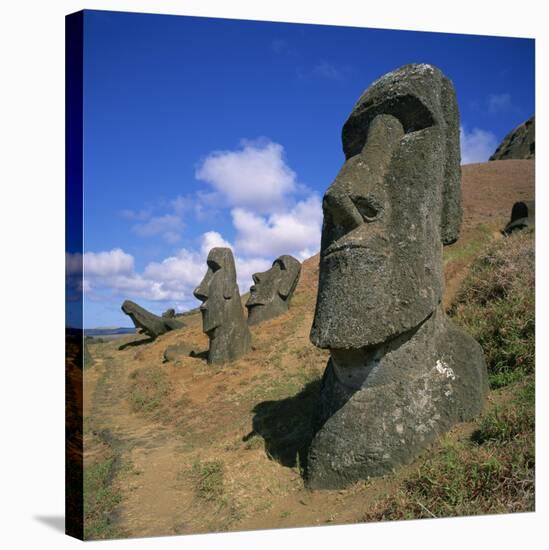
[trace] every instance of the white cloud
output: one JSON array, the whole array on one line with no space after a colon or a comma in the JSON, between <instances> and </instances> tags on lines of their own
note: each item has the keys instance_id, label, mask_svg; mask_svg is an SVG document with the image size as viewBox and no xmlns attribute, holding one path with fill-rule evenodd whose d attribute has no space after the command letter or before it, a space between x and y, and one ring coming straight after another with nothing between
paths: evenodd
<instances>
[{"instance_id":1,"label":"white cloud","mask_svg":"<svg viewBox=\"0 0 549 550\"><path fill-rule=\"evenodd\" d=\"M207 192L200 191L192 196L178 196L165 204L166 213L152 216L151 211L128 211L121 214L127 219L134 221L133 232L144 237L159 237L170 242L176 242L183 228L182 217L192 215L199 221L217 221L222 210L230 208L235 237L229 240L219 232L211 229L202 233L193 248L182 248L160 261L149 262L139 273L135 270L133 257L119 248L109 251L88 253L83 257L86 279L81 286L89 299L107 301L133 299L155 309L155 302L164 302L180 310L192 309L199 304L192 293L207 271L206 258L213 247L226 247L233 250L241 293L247 292L253 283L251 274L269 269L274 259L282 254L291 254L303 261L319 250L322 219L321 199L298 181L295 173L284 161L284 147L266 139L260 142L243 141L238 150L212 152L197 168L196 177L212 186ZM83 258L67 257L67 269L77 269Z\"/></svg>"},{"instance_id":2,"label":"white cloud","mask_svg":"<svg viewBox=\"0 0 549 550\"><path fill-rule=\"evenodd\" d=\"M235 261L237 273L238 284L241 294L248 292L253 283L252 274L265 271L271 268L273 261L265 258L248 258L236 257Z\"/></svg>"},{"instance_id":3,"label":"white cloud","mask_svg":"<svg viewBox=\"0 0 549 550\"><path fill-rule=\"evenodd\" d=\"M203 255L207 256L210 250L215 247L221 247L233 249L233 246L221 236L218 232L212 231L208 231L202 235L201 240L201 250Z\"/></svg>"},{"instance_id":4,"label":"white cloud","mask_svg":"<svg viewBox=\"0 0 549 550\"><path fill-rule=\"evenodd\" d=\"M134 265L134 258L119 248L116 248L109 251L99 252L86 252L83 256L78 253L70 254L66 253L66 262L67 274L72 275L80 273L82 266L86 276L109 276L132 272Z\"/></svg>"},{"instance_id":5,"label":"white cloud","mask_svg":"<svg viewBox=\"0 0 549 550\"><path fill-rule=\"evenodd\" d=\"M120 215L124 218L129 220L140 221L146 221L151 215L151 211L143 209L138 211L136 211L129 209L124 209L120 211Z\"/></svg>"},{"instance_id":6,"label":"white cloud","mask_svg":"<svg viewBox=\"0 0 549 550\"><path fill-rule=\"evenodd\" d=\"M145 268L143 274L146 279L154 281L160 284L164 290L176 293L179 299L183 295L188 296L203 276L206 269L205 255L201 252L197 252L186 249L181 249L174 255L166 258L160 262L151 262Z\"/></svg>"},{"instance_id":7,"label":"white cloud","mask_svg":"<svg viewBox=\"0 0 549 550\"><path fill-rule=\"evenodd\" d=\"M206 157L199 166L195 173L196 178L209 184L229 206L247 208L257 212L268 212L282 208L285 204L287 195L296 191L296 173L288 167L284 159L284 149L281 145L268 140L260 142L253 142L242 140L241 149L234 151L215 151Z\"/></svg>"},{"instance_id":8,"label":"white cloud","mask_svg":"<svg viewBox=\"0 0 549 550\"><path fill-rule=\"evenodd\" d=\"M469 133L464 126L460 126L461 157L461 164L467 164L487 161L489 157L493 154L497 146L497 137L491 132L477 128L473 128Z\"/></svg>"},{"instance_id":9,"label":"white cloud","mask_svg":"<svg viewBox=\"0 0 549 550\"><path fill-rule=\"evenodd\" d=\"M291 209L282 213L276 212L266 217L242 208L237 208L232 210L233 223L237 233L235 244L237 252L251 256L276 257L282 254L290 254L295 255L303 259L304 255L319 249L322 220L322 212L321 201L317 195L312 195L305 200L299 202Z\"/></svg>"},{"instance_id":10,"label":"white cloud","mask_svg":"<svg viewBox=\"0 0 549 550\"><path fill-rule=\"evenodd\" d=\"M507 93L501 94L489 94L487 101L488 109L491 114L499 113L500 112L509 110L511 107L511 95Z\"/></svg>"},{"instance_id":11,"label":"white cloud","mask_svg":"<svg viewBox=\"0 0 549 550\"><path fill-rule=\"evenodd\" d=\"M160 235L165 240L170 243L177 242L180 238L180 234L183 229L184 225L180 217L175 214L167 214L162 216L157 216L150 218L147 222L134 225L133 228L134 232L140 236L149 237Z\"/></svg>"},{"instance_id":12,"label":"white cloud","mask_svg":"<svg viewBox=\"0 0 549 550\"><path fill-rule=\"evenodd\" d=\"M324 61L313 67L311 74L313 76L323 78L330 80L340 80L343 76L341 71L333 65Z\"/></svg>"}]
</instances>

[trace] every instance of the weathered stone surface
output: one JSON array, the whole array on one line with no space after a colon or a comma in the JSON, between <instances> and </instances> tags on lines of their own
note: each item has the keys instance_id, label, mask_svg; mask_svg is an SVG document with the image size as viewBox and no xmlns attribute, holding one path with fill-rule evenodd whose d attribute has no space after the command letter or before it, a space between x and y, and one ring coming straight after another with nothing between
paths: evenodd
<instances>
[{"instance_id":1,"label":"weathered stone surface","mask_svg":"<svg viewBox=\"0 0 549 550\"><path fill-rule=\"evenodd\" d=\"M516 202L513 206L510 220L502 232L505 234L509 234L514 231L536 226L535 225L535 203L534 199L529 201L522 201Z\"/></svg>"},{"instance_id":2,"label":"weathered stone surface","mask_svg":"<svg viewBox=\"0 0 549 550\"><path fill-rule=\"evenodd\" d=\"M132 301L126 300L121 307L122 311L131 318L138 332L142 332L154 339L163 334L169 331L184 327L184 323L178 320L158 316L151 313Z\"/></svg>"},{"instance_id":3,"label":"weathered stone surface","mask_svg":"<svg viewBox=\"0 0 549 550\"><path fill-rule=\"evenodd\" d=\"M188 357L192 351L188 345L183 343L180 343L169 346L164 350L162 359L163 359L162 363L172 362L177 364L184 357Z\"/></svg>"},{"instance_id":4,"label":"weathered stone surface","mask_svg":"<svg viewBox=\"0 0 549 550\"><path fill-rule=\"evenodd\" d=\"M200 285L195 289L194 294L196 298L203 302L201 308L203 323L203 330L209 338L208 364L221 364L235 359L246 353L251 348L251 336L246 322L236 279L236 271L232 251L228 248L215 247L209 253L207 261L208 269Z\"/></svg>"},{"instance_id":5,"label":"weathered stone surface","mask_svg":"<svg viewBox=\"0 0 549 550\"><path fill-rule=\"evenodd\" d=\"M246 305L248 312L248 324L252 325L275 317L287 311L292 297L298 282L301 270L301 265L299 261L290 255L282 255L273 262L271 269L262 273L257 273L252 276L255 284L250 289L250 295Z\"/></svg>"},{"instance_id":6,"label":"weathered stone surface","mask_svg":"<svg viewBox=\"0 0 549 550\"><path fill-rule=\"evenodd\" d=\"M174 308L170 308L163 312L162 314L162 318L174 318L176 317L176 313Z\"/></svg>"},{"instance_id":7,"label":"weathered stone surface","mask_svg":"<svg viewBox=\"0 0 549 550\"><path fill-rule=\"evenodd\" d=\"M535 158L535 116L532 117L511 131L503 140L489 160L524 159L531 159Z\"/></svg>"},{"instance_id":8,"label":"weathered stone surface","mask_svg":"<svg viewBox=\"0 0 549 550\"><path fill-rule=\"evenodd\" d=\"M330 349L331 357L323 379L317 431L309 452L307 474L311 488L338 488L367 477L379 475L409 461L437 435L459 421L469 419L480 411L488 387L486 368L480 346L447 319L440 305L443 291L442 246L458 239L461 218L459 116L452 83L437 69L428 65L407 65L379 79L360 97L342 131L346 162L325 195L317 302L310 340L319 347Z\"/></svg>"}]
</instances>

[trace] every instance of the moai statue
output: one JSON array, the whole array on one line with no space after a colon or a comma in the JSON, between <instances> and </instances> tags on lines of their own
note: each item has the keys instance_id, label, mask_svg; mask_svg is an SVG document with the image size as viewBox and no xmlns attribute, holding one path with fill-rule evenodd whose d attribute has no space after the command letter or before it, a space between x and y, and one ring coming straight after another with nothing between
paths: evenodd
<instances>
[{"instance_id":1,"label":"moai statue","mask_svg":"<svg viewBox=\"0 0 549 550\"><path fill-rule=\"evenodd\" d=\"M172 319L176 317L176 313L174 308L170 308L168 309L162 313L162 318L165 318Z\"/></svg>"},{"instance_id":2,"label":"moai statue","mask_svg":"<svg viewBox=\"0 0 549 550\"><path fill-rule=\"evenodd\" d=\"M250 288L250 295L246 305L248 312L248 324L252 325L275 317L287 311L292 297L298 282L301 270L301 265L299 261L290 255L282 255L273 262L271 269L262 273L256 273L252 277L255 284Z\"/></svg>"},{"instance_id":3,"label":"moai statue","mask_svg":"<svg viewBox=\"0 0 549 550\"><path fill-rule=\"evenodd\" d=\"M341 133L346 161L324 197L318 295L311 335L312 344L330 350L331 357L323 377L318 414L318 430L309 449L307 473L310 488L340 488L361 479L382 475L402 464L411 462L420 450L455 423L469 420L480 412L488 389L486 365L479 344L447 318L440 302L443 294L442 246L458 239L461 217L459 117L453 84L437 69L427 64L407 65L375 81L359 99Z\"/></svg>"},{"instance_id":4,"label":"moai statue","mask_svg":"<svg viewBox=\"0 0 549 550\"><path fill-rule=\"evenodd\" d=\"M520 201L513 204L511 215L511 219L505 227L502 234L508 235L514 231L536 226L535 225L535 200L528 200L526 201Z\"/></svg>"},{"instance_id":5,"label":"moai statue","mask_svg":"<svg viewBox=\"0 0 549 550\"><path fill-rule=\"evenodd\" d=\"M208 364L221 364L235 359L249 351L251 343L251 336L246 322L236 279L236 271L232 251L228 248L221 248L217 247L210 250L207 260L208 269L201 283L194 291L194 296L203 303L200 309L202 313L203 331L208 335L209 343Z\"/></svg>"},{"instance_id":6,"label":"moai statue","mask_svg":"<svg viewBox=\"0 0 549 550\"><path fill-rule=\"evenodd\" d=\"M169 331L184 327L186 325L182 322L174 319L164 317L160 317L151 313L132 301L126 300L121 307L122 311L131 318L136 328L146 334L153 339Z\"/></svg>"}]
</instances>

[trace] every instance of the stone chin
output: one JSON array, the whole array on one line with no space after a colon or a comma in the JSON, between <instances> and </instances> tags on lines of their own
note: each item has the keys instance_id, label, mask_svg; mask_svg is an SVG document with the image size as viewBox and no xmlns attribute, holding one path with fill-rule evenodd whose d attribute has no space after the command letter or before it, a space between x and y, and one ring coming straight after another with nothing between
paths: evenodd
<instances>
[{"instance_id":1,"label":"stone chin","mask_svg":"<svg viewBox=\"0 0 549 550\"><path fill-rule=\"evenodd\" d=\"M267 302L266 300L261 298L254 293L252 291L245 305L246 305L247 308L252 308L256 306L262 306L266 304Z\"/></svg>"},{"instance_id":2,"label":"stone chin","mask_svg":"<svg viewBox=\"0 0 549 550\"><path fill-rule=\"evenodd\" d=\"M356 349L379 345L420 325L436 308L441 299L442 291L440 280L434 273L415 273L411 264L404 265L389 254L387 246L384 251L376 253L365 248L353 248L335 252L321 259L319 285L315 315L310 336L311 342L317 347L335 349Z\"/></svg>"},{"instance_id":3,"label":"stone chin","mask_svg":"<svg viewBox=\"0 0 549 550\"><path fill-rule=\"evenodd\" d=\"M201 309L203 326L203 332L209 335L215 332L217 328L221 325L220 321L214 318L214 317L208 309Z\"/></svg>"}]
</instances>

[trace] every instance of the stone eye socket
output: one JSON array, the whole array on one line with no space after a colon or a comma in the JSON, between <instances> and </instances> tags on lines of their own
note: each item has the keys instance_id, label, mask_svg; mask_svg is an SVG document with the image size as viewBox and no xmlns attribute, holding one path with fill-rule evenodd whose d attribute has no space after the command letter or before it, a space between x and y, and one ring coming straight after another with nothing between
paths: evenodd
<instances>
[{"instance_id":1,"label":"stone eye socket","mask_svg":"<svg viewBox=\"0 0 549 550\"><path fill-rule=\"evenodd\" d=\"M380 217L382 212L382 206L378 201L371 197L353 197L353 203L365 222L370 222L374 221Z\"/></svg>"},{"instance_id":2,"label":"stone eye socket","mask_svg":"<svg viewBox=\"0 0 549 550\"><path fill-rule=\"evenodd\" d=\"M207 262L208 267L214 272L218 271L221 267L220 265L215 262L210 260L210 261Z\"/></svg>"}]
</instances>

